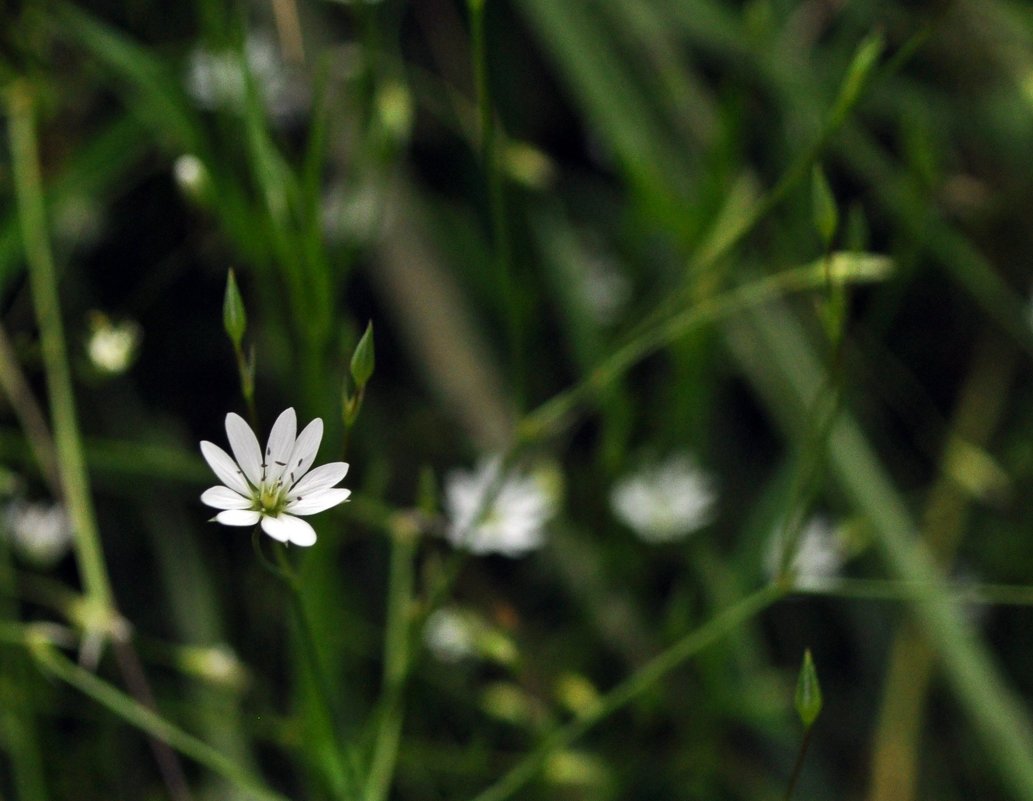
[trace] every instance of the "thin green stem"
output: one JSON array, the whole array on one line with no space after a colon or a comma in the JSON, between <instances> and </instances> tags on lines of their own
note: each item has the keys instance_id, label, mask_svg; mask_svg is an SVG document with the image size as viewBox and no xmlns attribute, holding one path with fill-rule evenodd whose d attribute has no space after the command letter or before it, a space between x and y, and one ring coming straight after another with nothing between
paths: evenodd
<instances>
[{"instance_id":1,"label":"thin green stem","mask_svg":"<svg viewBox=\"0 0 1033 801\"><path fill-rule=\"evenodd\" d=\"M622 375L642 359L693 330L727 317L744 309L762 304L778 297L823 288L829 279L824 259L814 263L763 278L752 283L708 298L694 306L657 322L653 327L643 330L596 366L584 380L570 389L558 394L525 417L518 428L519 440L527 442L557 433L567 425L576 408ZM843 282L861 282L881 279L888 271L888 261L871 258L869 262L858 262L858 269L852 274L846 262L840 271L835 258L831 268L834 279Z\"/></svg>"},{"instance_id":2,"label":"thin green stem","mask_svg":"<svg viewBox=\"0 0 1033 801\"><path fill-rule=\"evenodd\" d=\"M579 717L560 727L547 736L538 747L523 759L497 782L475 797L474 801L501 801L512 796L537 775L549 757L568 746L600 722L632 701L690 658L768 608L782 597L783 591L774 585L770 585L746 597L718 614L707 623L684 637L598 699L594 705L584 711Z\"/></svg>"},{"instance_id":3,"label":"thin green stem","mask_svg":"<svg viewBox=\"0 0 1033 801\"><path fill-rule=\"evenodd\" d=\"M387 798L395 768L404 716L403 693L409 666L409 652L414 581L414 558L419 531L400 518L391 531L392 540L391 561L388 593L387 628L384 645L382 686L378 723L371 762L366 783L365 801L382 801Z\"/></svg>"},{"instance_id":4,"label":"thin green stem","mask_svg":"<svg viewBox=\"0 0 1033 801\"><path fill-rule=\"evenodd\" d=\"M804 761L810 742L813 729L813 725L806 727L801 743L786 792L784 796L784 801L791 801L792 796L801 774Z\"/></svg>"},{"instance_id":5,"label":"thin green stem","mask_svg":"<svg viewBox=\"0 0 1033 801\"><path fill-rule=\"evenodd\" d=\"M46 419L31 390L16 357L14 348L4 327L0 324L0 385L24 432L43 477L54 497L58 499L63 497L54 443Z\"/></svg>"},{"instance_id":6,"label":"thin green stem","mask_svg":"<svg viewBox=\"0 0 1033 801\"><path fill-rule=\"evenodd\" d=\"M472 59L477 101L481 157L486 183L492 239L494 265L498 277L500 296L504 299L507 311L506 321L513 375L518 380L514 381L514 390L519 393L522 385L523 365L520 325L521 306L516 295L508 217L506 212L504 176L500 155L500 142L495 120L495 112L488 69L487 45L485 31L485 8L488 0L468 0L470 19Z\"/></svg>"},{"instance_id":7,"label":"thin green stem","mask_svg":"<svg viewBox=\"0 0 1033 801\"><path fill-rule=\"evenodd\" d=\"M4 740L10 763L12 780L19 801L45 801L47 796L43 765L28 674L30 669L23 652L5 647L0 653L0 674L8 688L4 708L0 710L0 735ZM15 624L6 622L17 618L17 605L14 601L15 572L7 542L0 539L0 620L14 628Z\"/></svg>"},{"instance_id":8,"label":"thin green stem","mask_svg":"<svg viewBox=\"0 0 1033 801\"><path fill-rule=\"evenodd\" d=\"M869 579L831 578L815 581L811 586L792 588L794 594L864 600L897 602L902 601L928 600L971 605L1033 606L1033 586L974 583L933 583L905 581Z\"/></svg>"},{"instance_id":9,"label":"thin green stem","mask_svg":"<svg viewBox=\"0 0 1033 801\"><path fill-rule=\"evenodd\" d=\"M288 560L284 548L276 547L275 552L278 565L278 574L288 588L292 608L303 653L316 694L315 715L320 730L316 739L319 756L335 794L340 799L355 798L354 788L359 787L350 761L346 759L340 743L334 714L333 695L319 656L313 631L305 609L296 574Z\"/></svg>"},{"instance_id":10,"label":"thin green stem","mask_svg":"<svg viewBox=\"0 0 1033 801\"><path fill-rule=\"evenodd\" d=\"M258 778L239 765L226 758L221 752L169 722L159 715L83 668L73 663L50 644L37 638L26 638L31 654L39 666L47 673L71 685L127 722L223 777L259 801L289 801L286 797L270 789Z\"/></svg>"},{"instance_id":11,"label":"thin green stem","mask_svg":"<svg viewBox=\"0 0 1033 801\"><path fill-rule=\"evenodd\" d=\"M113 609L113 599L94 514L78 425L57 289L58 283L47 232L31 91L25 83L16 83L8 91L9 126L15 189L25 252L41 341L42 352L50 397L50 404L59 469L67 506L75 535L77 560L86 593L94 603L106 609Z\"/></svg>"}]
</instances>

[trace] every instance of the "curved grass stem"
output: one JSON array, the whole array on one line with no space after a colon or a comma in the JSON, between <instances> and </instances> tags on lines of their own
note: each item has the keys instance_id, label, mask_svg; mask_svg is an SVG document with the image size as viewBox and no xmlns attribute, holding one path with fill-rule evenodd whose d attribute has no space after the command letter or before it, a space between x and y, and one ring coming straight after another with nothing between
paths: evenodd
<instances>
[{"instance_id":1,"label":"curved grass stem","mask_svg":"<svg viewBox=\"0 0 1033 801\"><path fill-rule=\"evenodd\" d=\"M475 797L473 801L502 801L512 796L538 774L550 757L568 746L603 720L625 706L654 685L669 673L705 648L768 608L782 597L783 591L776 586L770 585L755 592L719 613L707 623L685 636L598 699L596 703L575 719L553 731L539 746L524 758L497 782Z\"/></svg>"}]
</instances>

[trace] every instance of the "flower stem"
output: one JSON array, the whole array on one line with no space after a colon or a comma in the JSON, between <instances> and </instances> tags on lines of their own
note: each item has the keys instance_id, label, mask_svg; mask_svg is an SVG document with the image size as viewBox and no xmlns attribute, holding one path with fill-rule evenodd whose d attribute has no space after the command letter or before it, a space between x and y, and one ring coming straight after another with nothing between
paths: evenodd
<instances>
[{"instance_id":1,"label":"flower stem","mask_svg":"<svg viewBox=\"0 0 1033 801\"><path fill-rule=\"evenodd\" d=\"M801 743L787 789L784 797L784 801L791 801L792 796L799 779L813 730L813 725L806 727Z\"/></svg>"},{"instance_id":2,"label":"flower stem","mask_svg":"<svg viewBox=\"0 0 1033 801\"><path fill-rule=\"evenodd\" d=\"M677 642L602 696L577 718L553 731L537 748L524 758L497 782L475 797L474 801L503 801L518 791L538 773L551 755L568 746L598 723L635 699L674 669L705 648L769 607L783 596L783 591L774 585L770 585L747 596Z\"/></svg>"},{"instance_id":3,"label":"flower stem","mask_svg":"<svg viewBox=\"0 0 1033 801\"><path fill-rule=\"evenodd\" d=\"M129 723L227 779L258 801L289 801L285 797L268 788L257 778L214 748L169 722L153 711L68 659L49 643L38 638L26 637L25 641L38 665L46 672L76 688Z\"/></svg>"},{"instance_id":4,"label":"flower stem","mask_svg":"<svg viewBox=\"0 0 1033 801\"><path fill-rule=\"evenodd\" d=\"M78 564L86 593L97 605L107 609L113 608L113 599L95 520L76 414L57 289L58 282L47 233L31 89L19 81L8 90L9 129L15 189L23 242L41 341L42 353L47 379L60 477L74 531Z\"/></svg>"},{"instance_id":5,"label":"flower stem","mask_svg":"<svg viewBox=\"0 0 1033 801\"><path fill-rule=\"evenodd\" d=\"M506 302L508 331L512 376L516 379L522 379L523 369L520 328L521 303L516 295L508 218L506 213L504 177L499 154L499 137L495 122L495 113L489 77L485 25L485 7L488 0L467 0L470 18L472 57L479 118L480 154L486 182L491 229L494 266L498 277L500 295ZM520 393L521 380L514 380L514 389Z\"/></svg>"},{"instance_id":6,"label":"flower stem","mask_svg":"<svg viewBox=\"0 0 1033 801\"><path fill-rule=\"evenodd\" d=\"M48 388L59 479L72 525L79 573L89 605L97 611L90 619L86 636L102 641L112 635L109 626L118 616L104 558L92 502L89 479L78 424L59 299L57 275L48 239L31 88L20 80L9 88L7 98L14 183L23 241L36 315ZM161 741L152 741L152 747L170 795L179 801L190 799L190 793L177 758ZM131 643L125 641L117 645L121 668L131 691L146 707L151 705L150 691L141 671L127 672L137 662Z\"/></svg>"},{"instance_id":7,"label":"flower stem","mask_svg":"<svg viewBox=\"0 0 1033 801\"><path fill-rule=\"evenodd\" d=\"M315 718L320 730L317 740L319 745L318 754L335 796L340 799L355 798L358 785L352 758L346 756L338 741L338 734L333 712L332 695L318 652L313 631L305 609L296 573L287 558L284 547L275 549L278 566L274 570L287 586L298 634L311 680L317 695L315 706Z\"/></svg>"},{"instance_id":8,"label":"flower stem","mask_svg":"<svg viewBox=\"0 0 1033 801\"><path fill-rule=\"evenodd\" d=\"M412 603L415 573L414 562L418 531L407 519L399 517L391 528L392 546L388 594L387 627L384 645L382 687L377 732L365 788L365 801L382 801L387 797L397 760L398 748L404 716L403 703L403 692L409 664L409 649Z\"/></svg>"}]
</instances>

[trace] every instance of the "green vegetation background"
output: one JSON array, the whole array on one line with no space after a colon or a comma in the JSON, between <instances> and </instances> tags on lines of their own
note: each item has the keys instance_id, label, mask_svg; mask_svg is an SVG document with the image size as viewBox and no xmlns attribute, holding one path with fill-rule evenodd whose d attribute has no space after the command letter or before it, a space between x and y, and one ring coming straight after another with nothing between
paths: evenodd
<instances>
[{"instance_id":1,"label":"green vegetation background","mask_svg":"<svg viewBox=\"0 0 1033 801\"><path fill-rule=\"evenodd\" d=\"M344 729L367 755L382 719L400 723L398 759L380 791L402 800L474 798L578 713L578 698L604 692L767 580L762 564L768 536L786 518L816 510L852 525L857 545L839 593L787 598L737 626L570 744L551 749L518 795L530 799L778 799L784 796L801 737L791 698L804 648L812 650L825 696L797 798L1033 798L1028 699L1033 686L1027 594L998 587L967 613L928 583L935 560L956 580L1021 587L1033 577L1033 428L1029 304L1033 165L1033 11L1025 3L988 0L900 3L766 0L539 0L331 2L24 3L0 7L0 79L7 93L0 181L0 292L4 331L41 406L48 402L29 266L34 256L17 187L17 115L35 119L45 207L78 414L107 574L162 715L289 798L326 798L311 700L284 589L257 563L245 532L212 525L197 496L213 481L196 448L200 438L222 443L225 413L246 410L221 312L228 267L234 267L246 306L261 431L288 405L328 423L320 460L337 459L346 445L341 409L351 351L369 319L376 328L376 370L346 450L354 501L317 519L318 546L294 557ZM171 793L143 733L68 682L41 673L25 647L23 622L84 623L66 593L83 587L74 558L45 573L5 556L0 663L0 799L148 799ZM516 438L562 470L565 499L545 549L524 559L454 559L441 539L427 532L413 551L412 652L399 685L383 667L395 512L421 503L421 481L510 446ZM716 522L684 542L650 547L614 519L606 497L616 479L653 457L691 450L721 488ZM445 575L452 601L477 612L517 651L517 659L443 664L420 648L418 626ZM894 272L882 283L770 292L766 302L724 305L728 296L835 250L889 255ZM126 375L100 376L84 355L93 310L141 325L140 353ZM7 399L0 403L0 454L37 498L49 490ZM190 670L184 647L223 643L241 659L247 681L219 684ZM232 95L200 102L190 75L208 52L239 78ZM693 321L604 381L594 368L682 314ZM197 798L256 798L202 764L183 759L186 780ZM810 176L820 162L840 212L833 243L816 226ZM584 295L592 276L617 280L613 309L601 316ZM188 154L204 165L201 185L177 183L174 165ZM110 647L95 670L111 686L126 686ZM261 39L280 63L271 73L243 54ZM543 403L578 386L571 409Z\"/></svg>"}]
</instances>

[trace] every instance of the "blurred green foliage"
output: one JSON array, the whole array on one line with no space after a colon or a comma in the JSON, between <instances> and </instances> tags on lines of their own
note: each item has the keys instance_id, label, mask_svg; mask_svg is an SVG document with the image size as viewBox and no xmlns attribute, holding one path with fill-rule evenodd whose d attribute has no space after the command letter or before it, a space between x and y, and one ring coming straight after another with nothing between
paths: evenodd
<instances>
[{"instance_id":1,"label":"blurred green foliage","mask_svg":"<svg viewBox=\"0 0 1033 801\"><path fill-rule=\"evenodd\" d=\"M226 412L246 413L240 377L252 370L259 437L287 405L327 424L320 460L347 459L353 501L320 517L318 546L291 556L335 700L341 733L368 774L367 799L475 798L530 753L542 755L518 795L536 799L782 799L799 742L792 692L805 647L821 666L822 706L797 798L1033 798L1029 737L1028 595L983 587L982 599L1015 601L961 608L932 578L986 585L1030 584L1033 459L1030 302L1033 159L1033 10L1017 0L947 0L901 4L859 0L590 0L115 3L28 2L0 7L0 85L31 103L76 403L106 567L161 716L289 798L326 798L318 717L286 594L256 562L244 531L212 526L197 497L212 481L196 447L201 438L222 443ZM37 671L15 624L53 620L85 628L67 594L84 586L72 557L44 569L0 548L0 671L0 798L167 798L178 792L140 729L76 691L91 680L57 663L58 684ZM0 448L8 497L53 497L17 381L43 410L48 394L16 183L8 112L0 171ZM442 538L439 506L450 469L510 449L561 471L564 500L542 551L521 559L456 556ZM770 580L765 565L773 532L800 533L813 511L837 520L849 542L845 579L752 613L595 722L600 697L649 671L653 658ZM705 466L719 490L713 522L686 540L649 545L613 515L609 489L638 467L688 450ZM139 326L139 341L121 372L99 370L87 348L98 314ZM454 661L423 645L422 626L442 604L474 631L472 651ZM195 798L252 798L202 759L181 765ZM123 652L103 648L95 674L128 692ZM376 329L376 364L352 357L369 320ZM341 400L357 380L363 413L348 431ZM876 282L848 272L894 266ZM580 735L552 749L555 731Z\"/></svg>"}]
</instances>

